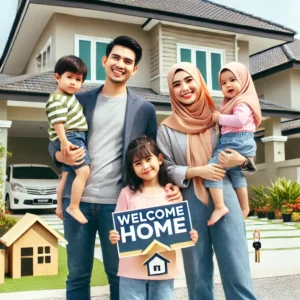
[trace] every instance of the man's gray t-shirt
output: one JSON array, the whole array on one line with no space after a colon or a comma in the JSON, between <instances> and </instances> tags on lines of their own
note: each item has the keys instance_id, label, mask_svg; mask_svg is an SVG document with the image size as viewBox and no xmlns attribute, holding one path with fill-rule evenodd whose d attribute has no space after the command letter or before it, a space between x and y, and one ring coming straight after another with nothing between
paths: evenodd
<instances>
[{"instance_id":1,"label":"man's gray t-shirt","mask_svg":"<svg viewBox=\"0 0 300 300\"><path fill-rule=\"evenodd\" d=\"M120 192L122 188L122 164L123 142L123 136L127 98L127 93L117 97L111 98L104 97L101 93L98 96L93 119L89 134L88 147L91 164L91 173L84 190L82 200L83 202L107 204L116 204Z\"/></svg>"}]
</instances>

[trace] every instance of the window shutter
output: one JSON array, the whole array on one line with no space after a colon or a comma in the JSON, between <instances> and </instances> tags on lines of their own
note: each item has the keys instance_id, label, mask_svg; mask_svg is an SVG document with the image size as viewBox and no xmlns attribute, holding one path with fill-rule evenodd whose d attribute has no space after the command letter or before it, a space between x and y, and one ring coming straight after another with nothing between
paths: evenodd
<instances>
[{"instance_id":1,"label":"window shutter","mask_svg":"<svg viewBox=\"0 0 300 300\"><path fill-rule=\"evenodd\" d=\"M88 72L87 75L86 80L90 80L91 78L91 41L79 40L79 56L85 63L87 67Z\"/></svg>"},{"instance_id":2,"label":"window shutter","mask_svg":"<svg viewBox=\"0 0 300 300\"><path fill-rule=\"evenodd\" d=\"M105 74L105 70L102 65L101 60L102 62L102 57L105 56L106 52L107 43L97 42L96 43L96 80L105 80L106 75Z\"/></svg>"},{"instance_id":3,"label":"window shutter","mask_svg":"<svg viewBox=\"0 0 300 300\"><path fill-rule=\"evenodd\" d=\"M215 90L220 91L221 89L219 83L218 75L221 68L221 54L217 53L211 53L211 61L212 79L212 90Z\"/></svg>"},{"instance_id":4,"label":"window shutter","mask_svg":"<svg viewBox=\"0 0 300 300\"><path fill-rule=\"evenodd\" d=\"M206 52L204 51L196 51L196 65L197 67L200 71L206 83L207 83L207 69Z\"/></svg>"},{"instance_id":5,"label":"window shutter","mask_svg":"<svg viewBox=\"0 0 300 300\"><path fill-rule=\"evenodd\" d=\"M180 49L180 61L183 62L190 62L191 64L192 60L191 55L191 50L189 49Z\"/></svg>"}]
</instances>

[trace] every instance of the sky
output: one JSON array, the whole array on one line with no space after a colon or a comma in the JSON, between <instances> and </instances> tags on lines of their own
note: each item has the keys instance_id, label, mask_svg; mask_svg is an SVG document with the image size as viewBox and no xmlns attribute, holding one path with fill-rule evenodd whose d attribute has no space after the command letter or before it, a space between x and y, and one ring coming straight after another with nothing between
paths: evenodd
<instances>
[{"instance_id":1,"label":"sky","mask_svg":"<svg viewBox=\"0 0 300 300\"><path fill-rule=\"evenodd\" d=\"M0 0L1 7L0 14L0 29L1 27L0 36L0 54L2 54L4 48L10 31L16 14L17 8L18 0Z\"/></svg>"},{"instance_id":2,"label":"sky","mask_svg":"<svg viewBox=\"0 0 300 300\"><path fill-rule=\"evenodd\" d=\"M294 30L300 33L300 24L299 20L300 4L300 0L230 0L212 0L215 2L240 10L285 26ZM4 48L13 22L16 12L18 0L0 0L1 7L0 14L0 54L2 54ZM299 33L295 38L300 38Z\"/></svg>"}]
</instances>

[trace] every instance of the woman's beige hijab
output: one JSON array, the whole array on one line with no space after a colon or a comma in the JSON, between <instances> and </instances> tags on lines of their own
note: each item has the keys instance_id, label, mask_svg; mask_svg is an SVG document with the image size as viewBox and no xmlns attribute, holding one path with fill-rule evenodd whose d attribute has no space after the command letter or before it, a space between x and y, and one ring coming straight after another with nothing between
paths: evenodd
<instances>
[{"instance_id":1,"label":"woman's beige hijab","mask_svg":"<svg viewBox=\"0 0 300 300\"><path fill-rule=\"evenodd\" d=\"M247 68L243 64L236 62L232 62L225 65L221 70L219 74L219 82L221 87L220 77L222 72L226 69L230 71L234 74L241 86L241 90L239 94L235 97L231 99L224 97L223 101L220 108L220 112L223 114L233 114L233 108L240 103L244 103L248 105L252 110L254 115L254 119L256 127L260 126L261 120L261 112L259 100L256 92L255 87L250 74Z\"/></svg>"},{"instance_id":2,"label":"woman's beige hijab","mask_svg":"<svg viewBox=\"0 0 300 300\"><path fill-rule=\"evenodd\" d=\"M202 166L206 165L212 156L212 128L214 125L212 118L212 113L215 109L215 105L211 97L205 82L196 66L186 62L182 62L174 65L170 70L168 74L168 81L172 110L173 114L162 122L166 126L177 131L187 134L187 162L190 167ZM189 105L184 105L175 98L173 91L173 79L177 70L182 70L191 75L200 87L200 93L195 102ZM198 177L194 177L193 179L195 195L207 206L209 197L202 178Z\"/></svg>"}]
</instances>

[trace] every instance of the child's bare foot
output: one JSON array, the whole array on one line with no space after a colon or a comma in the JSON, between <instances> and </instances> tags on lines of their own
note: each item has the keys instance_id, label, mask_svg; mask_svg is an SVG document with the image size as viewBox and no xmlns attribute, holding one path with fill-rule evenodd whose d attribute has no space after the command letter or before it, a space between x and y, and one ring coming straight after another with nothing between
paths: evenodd
<instances>
[{"instance_id":1,"label":"child's bare foot","mask_svg":"<svg viewBox=\"0 0 300 300\"><path fill-rule=\"evenodd\" d=\"M219 208L214 210L210 219L207 224L209 226L213 225L217 222L218 222L220 218L221 218L228 213L229 213L229 209L225 206L221 208Z\"/></svg>"},{"instance_id":2,"label":"child's bare foot","mask_svg":"<svg viewBox=\"0 0 300 300\"><path fill-rule=\"evenodd\" d=\"M242 216L243 214L244 220L248 215L250 210L248 206L247 208L242 208Z\"/></svg>"},{"instance_id":3,"label":"child's bare foot","mask_svg":"<svg viewBox=\"0 0 300 300\"><path fill-rule=\"evenodd\" d=\"M88 221L82 213L79 208L80 207L74 207L68 206L66 209L67 212L75 219L80 223L82 224L86 224Z\"/></svg>"}]
</instances>

